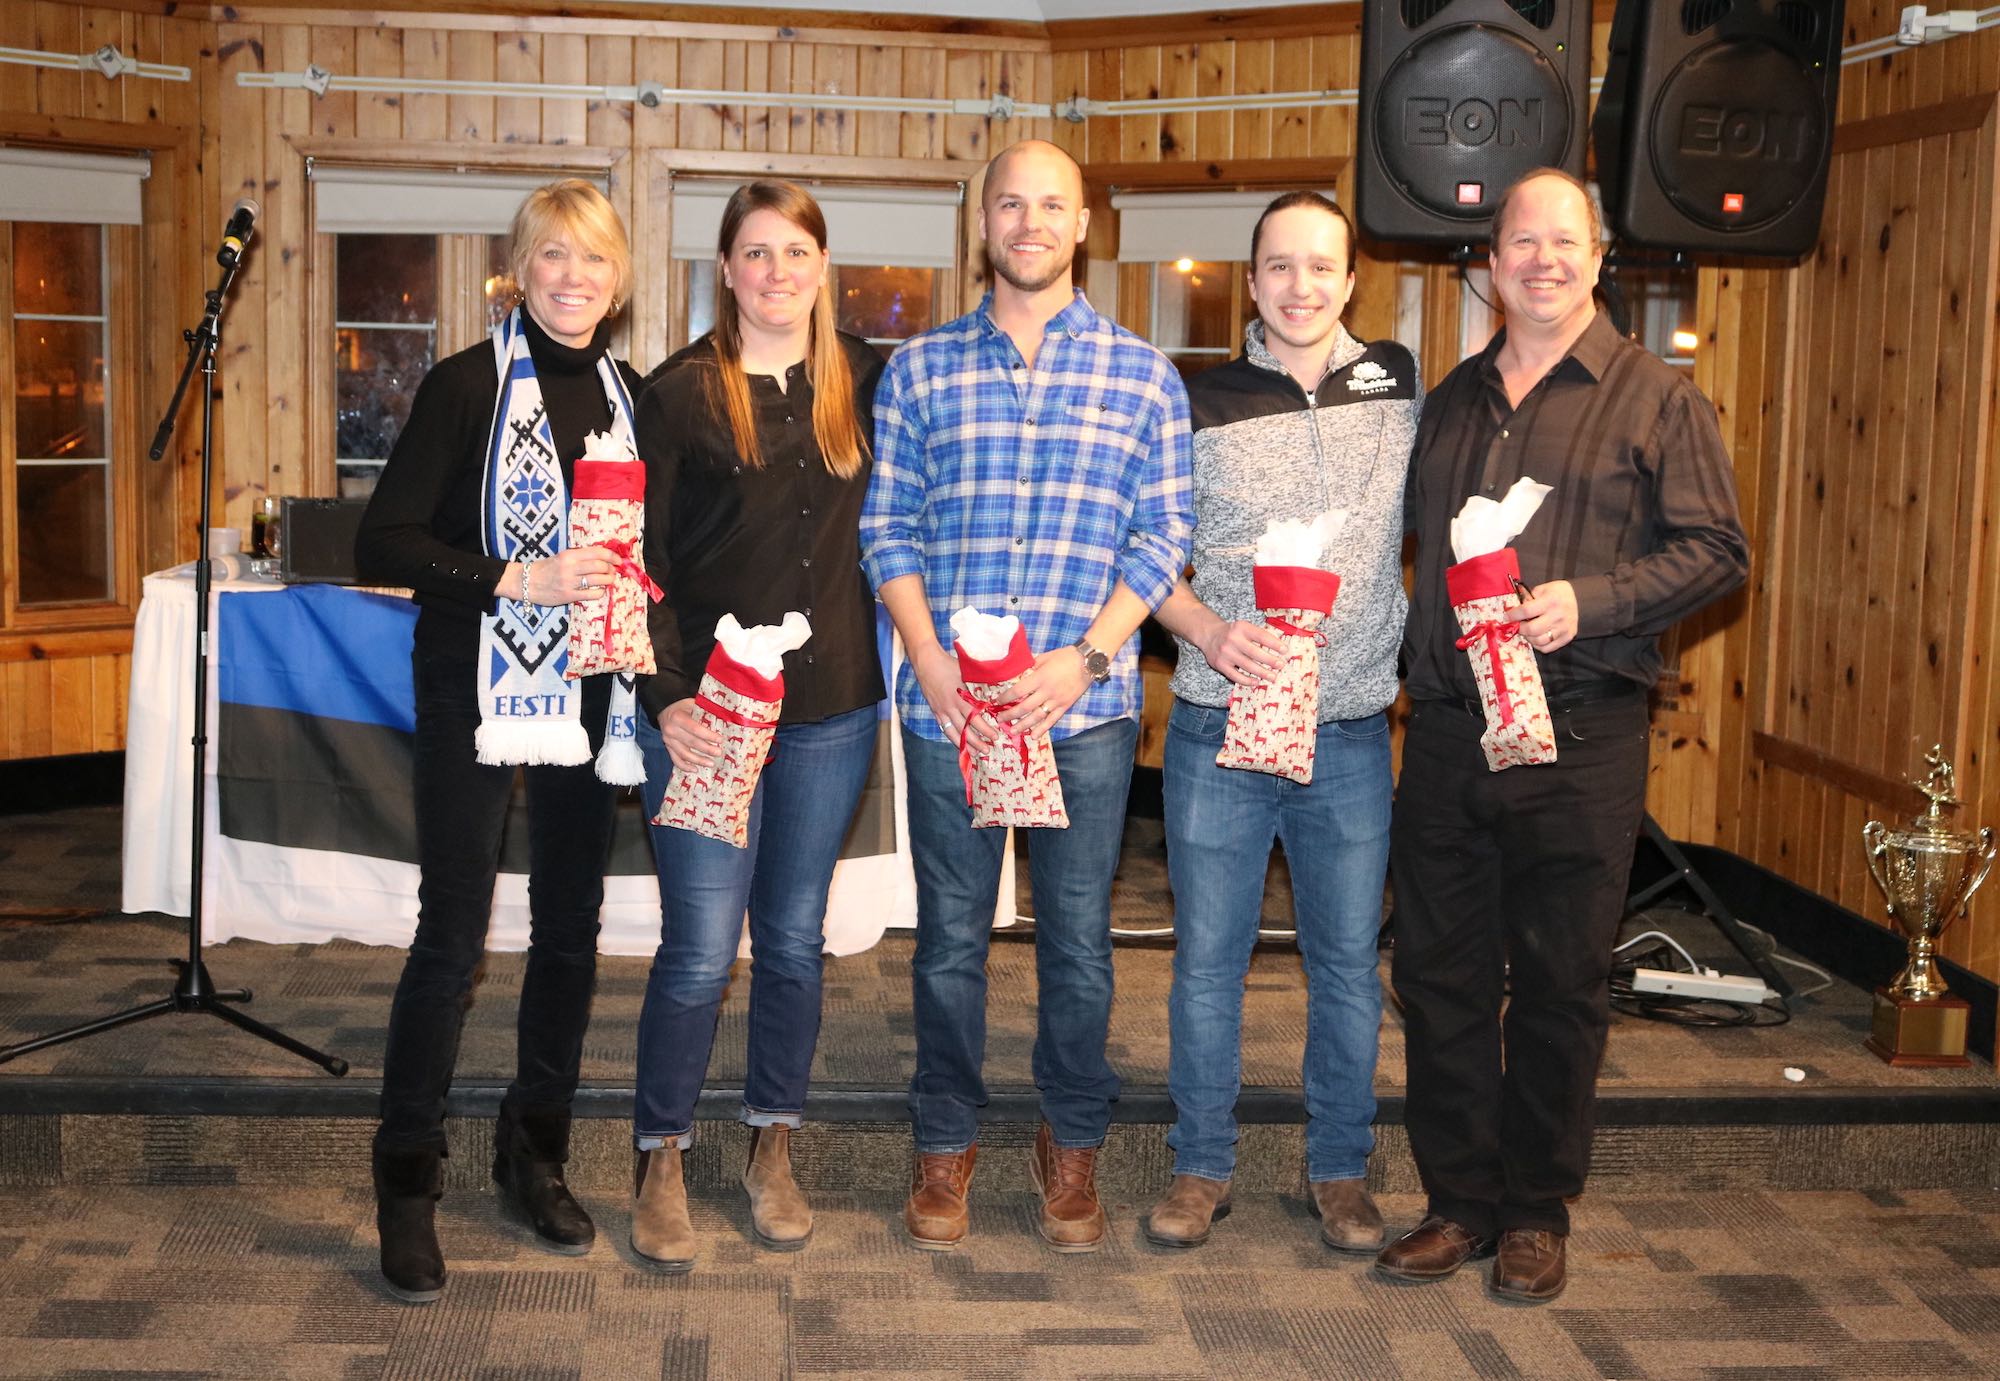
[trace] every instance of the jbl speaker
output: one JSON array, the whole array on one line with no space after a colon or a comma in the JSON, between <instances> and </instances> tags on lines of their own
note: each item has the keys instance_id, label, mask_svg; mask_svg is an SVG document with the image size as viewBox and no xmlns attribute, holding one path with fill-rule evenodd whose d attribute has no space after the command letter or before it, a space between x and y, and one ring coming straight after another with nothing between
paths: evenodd
<instances>
[{"instance_id":1,"label":"jbl speaker","mask_svg":"<svg viewBox=\"0 0 2000 1381\"><path fill-rule=\"evenodd\" d=\"M366 499L336 499L287 496L281 499L280 579L287 583L330 583L348 585L357 583L354 544L367 503Z\"/></svg>"},{"instance_id":2,"label":"jbl speaker","mask_svg":"<svg viewBox=\"0 0 2000 1381\"><path fill-rule=\"evenodd\" d=\"M1484 239L1498 196L1520 175L1542 165L1558 167L1581 177L1584 167L1591 0L1364 0L1356 207L1363 231L1378 239L1458 244Z\"/></svg>"},{"instance_id":3,"label":"jbl speaker","mask_svg":"<svg viewBox=\"0 0 2000 1381\"><path fill-rule=\"evenodd\" d=\"M1837 99L1845 0L1617 0L1609 64L1592 132L1607 219L1627 243L1682 250L1797 258L1814 245L1822 213Z\"/></svg>"}]
</instances>

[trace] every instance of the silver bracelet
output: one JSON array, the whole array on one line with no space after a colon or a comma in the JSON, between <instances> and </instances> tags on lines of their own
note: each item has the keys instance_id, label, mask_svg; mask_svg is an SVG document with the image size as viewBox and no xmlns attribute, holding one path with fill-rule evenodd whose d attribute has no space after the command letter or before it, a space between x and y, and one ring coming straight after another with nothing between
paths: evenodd
<instances>
[{"instance_id":1,"label":"silver bracelet","mask_svg":"<svg viewBox=\"0 0 2000 1381\"><path fill-rule=\"evenodd\" d=\"M521 602L534 603L529 591L531 573L539 558L532 556L523 556L520 561L522 570L521 591Z\"/></svg>"}]
</instances>

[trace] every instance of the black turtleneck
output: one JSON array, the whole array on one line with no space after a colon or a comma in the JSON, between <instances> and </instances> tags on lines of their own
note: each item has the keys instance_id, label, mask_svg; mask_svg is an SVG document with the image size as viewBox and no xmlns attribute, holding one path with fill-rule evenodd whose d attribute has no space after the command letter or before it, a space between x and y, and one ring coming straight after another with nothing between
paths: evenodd
<instances>
[{"instance_id":1,"label":"black turtleneck","mask_svg":"<svg viewBox=\"0 0 2000 1381\"><path fill-rule=\"evenodd\" d=\"M356 544L357 570L364 581L412 588L421 610L416 631L417 645L433 651L476 656L479 616L491 610L494 590L508 563L482 551L480 494L498 384L492 344L486 340L440 362L425 376L363 518ZM607 428L611 414L595 365L608 348L610 322L601 323L590 345L578 349L553 340L524 312L528 341L565 480L570 480L588 432ZM635 398L643 381L621 360L616 365Z\"/></svg>"}]
</instances>

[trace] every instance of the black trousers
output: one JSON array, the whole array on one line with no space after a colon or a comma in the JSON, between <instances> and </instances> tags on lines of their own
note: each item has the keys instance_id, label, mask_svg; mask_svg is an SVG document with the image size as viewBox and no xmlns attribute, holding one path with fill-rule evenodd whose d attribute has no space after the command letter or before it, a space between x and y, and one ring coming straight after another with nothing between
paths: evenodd
<instances>
[{"instance_id":1,"label":"black trousers","mask_svg":"<svg viewBox=\"0 0 2000 1381\"><path fill-rule=\"evenodd\" d=\"M1555 713L1556 762L1489 772L1477 745L1484 721L1458 702L1418 702L1409 721L1391 828L1396 931L1392 978L1406 1018L1407 1131L1432 1211L1485 1236L1518 1227L1568 1232L1567 1200L1583 1191L1594 1127L1595 1084L1609 1019L1607 980L1644 804L1648 714L1643 692L1634 691Z\"/></svg>"},{"instance_id":2,"label":"black trousers","mask_svg":"<svg viewBox=\"0 0 2000 1381\"><path fill-rule=\"evenodd\" d=\"M473 666L420 648L414 654L416 717L413 774L417 842L421 874L418 924L390 1011L377 1146L385 1150L446 1149L442 1121L475 972L484 955L506 813L517 770L525 772L529 826L530 943L518 1005L516 1073L505 1099L513 1106L567 1106L574 1097L594 984L599 918L617 789L597 779L593 766L484 766L475 759L474 734L479 722ZM581 712L594 752L601 746L611 676L586 678Z\"/></svg>"}]
</instances>

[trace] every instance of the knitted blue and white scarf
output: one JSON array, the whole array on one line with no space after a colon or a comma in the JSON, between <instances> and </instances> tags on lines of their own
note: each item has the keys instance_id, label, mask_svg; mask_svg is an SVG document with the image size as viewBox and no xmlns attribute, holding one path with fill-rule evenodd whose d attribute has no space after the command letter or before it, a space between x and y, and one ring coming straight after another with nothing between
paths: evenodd
<instances>
[{"instance_id":1,"label":"knitted blue and white scarf","mask_svg":"<svg viewBox=\"0 0 2000 1381\"><path fill-rule=\"evenodd\" d=\"M477 680L481 719L475 742L478 761L489 764L580 764L590 759L588 735L580 720L582 682L567 679L569 606L496 598L494 612L483 617ZM568 532L568 495L519 306L491 334L499 383L482 484L482 546L487 553L511 562L553 557L565 548ZM634 678L620 673L614 684L604 745L595 765L599 778L627 786L644 780L635 734ZM612 413L611 432L630 447L633 443L632 402L608 353L596 365Z\"/></svg>"}]
</instances>

